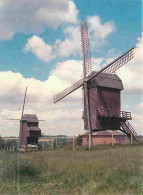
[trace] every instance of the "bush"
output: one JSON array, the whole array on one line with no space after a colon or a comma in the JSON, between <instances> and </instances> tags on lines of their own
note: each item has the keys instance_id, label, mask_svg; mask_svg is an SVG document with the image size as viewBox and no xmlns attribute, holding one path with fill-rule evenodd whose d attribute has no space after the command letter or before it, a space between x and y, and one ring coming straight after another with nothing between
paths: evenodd
<instances>
[{"instance_id":1,"label":"bush","mask_svg":"<svg viewBox=\"0 0 143 195\"><path fill-rule=\"evenodd\" d=\"M76 145L81 146L82 144L82 136L80 134L76 139Z\"/></svg>"}]
</instances>

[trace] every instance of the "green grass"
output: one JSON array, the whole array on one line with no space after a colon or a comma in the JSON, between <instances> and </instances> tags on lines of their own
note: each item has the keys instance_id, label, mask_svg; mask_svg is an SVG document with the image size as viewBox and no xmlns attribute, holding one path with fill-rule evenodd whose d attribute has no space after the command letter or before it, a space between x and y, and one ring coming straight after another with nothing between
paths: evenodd
<instances>
[{"instance_id":1,"label":"green grass","mask_svg":"<svg viewBox=\"0 0 143 195\"><path fill-rule=\"evenodd\" d=\"M18 184L17 171L17 153L0 152L0 194L70 194L126 194L143 194L143 146L139 145L130 145L126 146L99 146L94 148L90 151L87 151L80 148L74 151L66 149L62 149L45 151L41 151L33 153L20 154L19 164L20 166L20 178Z\"/></svg>"}]
</instances>

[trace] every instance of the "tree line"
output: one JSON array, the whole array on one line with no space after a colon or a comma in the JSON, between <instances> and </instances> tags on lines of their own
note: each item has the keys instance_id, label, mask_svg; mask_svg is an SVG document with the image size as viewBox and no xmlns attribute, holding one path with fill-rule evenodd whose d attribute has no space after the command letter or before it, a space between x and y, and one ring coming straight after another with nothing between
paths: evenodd
<instances>
[{"instance_id":1,"label":"tree line","mask_svg":"<svg viewBox=\"0 0 143 195\"><path fill-rule=\"evenodd\" d=\"M4 140L0 135L0 149L4 149L6 147L10 147L8 148L12 147L15 147L16 149L17 145L17 140Z\"/></svg>"}]
</instances>

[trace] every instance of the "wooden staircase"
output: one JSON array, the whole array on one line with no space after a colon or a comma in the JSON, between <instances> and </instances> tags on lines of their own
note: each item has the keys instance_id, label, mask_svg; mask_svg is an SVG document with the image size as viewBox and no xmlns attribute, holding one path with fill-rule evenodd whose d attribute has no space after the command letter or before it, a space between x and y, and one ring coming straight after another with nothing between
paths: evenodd
<instances>
[{"instance_id":1,"label":"wooden staircase","mask_svg":"<svg viewBox=\"0 0 143 195\"><path fill-rule=\"evenodd\" d=\"M133 142L141 142L141 140L134 129L131 125L128 120L124 121L121 121L120 123L122 128L121 131L127 135L130 140L133 139Z\"/></svg>"}]
</instances>

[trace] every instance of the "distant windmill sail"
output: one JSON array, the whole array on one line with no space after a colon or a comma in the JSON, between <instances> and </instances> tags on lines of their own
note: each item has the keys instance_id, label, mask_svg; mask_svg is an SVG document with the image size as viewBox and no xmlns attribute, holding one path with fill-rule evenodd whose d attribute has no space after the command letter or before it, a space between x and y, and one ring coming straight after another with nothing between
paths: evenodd
<instances>
[{"instance_id":1,"label":"distant windmill sail","mask_svg":"<svg viewBox=\"0 0 143 195\"><path fill-rule=\"evenodd\" d=\"M26 86L25 92L23 105L21 119L23 116L25 106L26 96L27 91L27 87Z\"/></svg>"},{"instance_id":2,"label":"distant windmill sail","mask_svg":"<svg viewBox=\"0 0 143 195\"><path fill-rule=\"evenodd\" d=\"M20 145L22 145L23 131L23 126L22 122L24 111L26 98L27 88L26 86L24 97L23 105L21 117L20 124L20 128L19 137Z\"/></svg>"}]
</instances>

